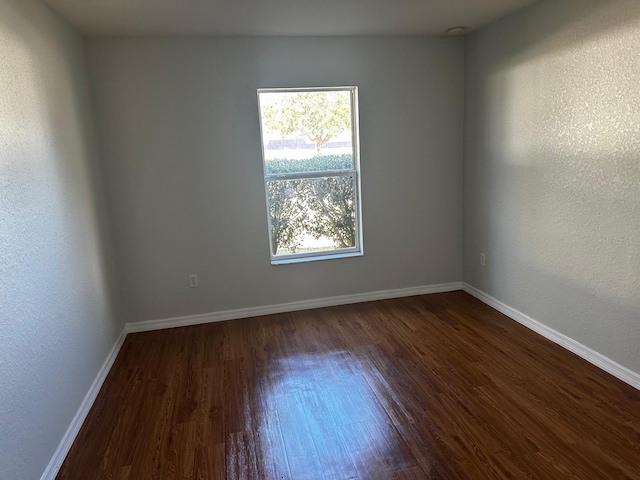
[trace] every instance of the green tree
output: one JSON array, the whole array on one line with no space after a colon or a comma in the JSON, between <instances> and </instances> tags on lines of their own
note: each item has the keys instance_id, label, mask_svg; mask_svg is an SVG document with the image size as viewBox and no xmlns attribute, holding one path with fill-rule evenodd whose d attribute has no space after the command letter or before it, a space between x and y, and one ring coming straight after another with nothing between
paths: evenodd
<instances>
[{"instance_id":1,"label":"green tree","mask_svg":"<svg viewBox=\"0 0 640 480\"><path fill-rule=\"evenodd\" d=\"M352 177L329 177L315 179L311 185L312 191L307 197L312 211L313 220L309 225L311 233L318 238L323 235L330 238L335 242L336 248L347 248L356 246L355 210L354 199L355 201L354 183Z\"/></svg>"},{"instance_id":2,"label":"green tree","mask_svg":"<svg viewBox=\"0 0 640 480\"><path fill-rule=\"evenodd\" d=\"M267 101L263 108L262 115L264 126L269 130L280 134L284 136L299 131L315 144L317 156L321 154L321 147L334 137L346 130L351 130L350 97L347 92L331 91L327 92L299 92L281 93L274 96L272 101Z\"/></svg>"},{"instance_id":3,"label":"green tree","mask_svg":"<svg viewBox=\"0 0 640 480\"><path fill-rule=\"evenodd\" d=\"M279 249L288 249L295 253L296 249L300 246L301 237L309 228L309 213L307 205L308 188L304 185L303 180L274 180L267 183L269 199L269 210L271 226L271 242L273 255L277 254Z\"/></svg>"},{"instance_id":4,"label":"green tree","mask_svg":"<svg viewBox=\"0 0 640 480\"><path fill-rule=\"evenodd\" d=\"M340 176L308 179L288 180L274 180L268 182L270 213L272 229L271 236L274 256L280 248L295 252L300 245L303 235L309 234L319 238L323 236L333 240L337 248L355 247L356 238L355 217L355 195L353 178ZM269 160L266 164L267 174L274 175L289 173L312 172L324 170L344 170L351 169L353 164L352 156L347 154L334 156L320 156L303 160L277 159Z\"/></svg>"}]
</instances>

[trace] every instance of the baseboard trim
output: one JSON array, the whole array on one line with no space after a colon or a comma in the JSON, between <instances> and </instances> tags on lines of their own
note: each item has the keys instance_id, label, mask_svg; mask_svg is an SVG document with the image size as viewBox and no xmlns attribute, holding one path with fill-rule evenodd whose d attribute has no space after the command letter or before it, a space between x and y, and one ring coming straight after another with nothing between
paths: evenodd
<instances>
[{"instance_id":1,"label":"baseboard trim","mask_svg":"<svg viewBox=\"0 0 640 480\"><path fill-rule=\"evenodd\" d=\"M449 283L322 298L272 305L239 309L126 324L109 353L70 424L40 480L54 480L81 428L121 348L128 333L148 331L266 315L394 298L454 291L461 289L519 323L572 352L628 384L640 390L640 375L582 344L492 297L484 292L464 282Z\"/></svg>"},{"instance_id":2,"label":"baseboard trim","mask_svg":"<svg viewBox=\"0 0 640 480\"><path fill-rule=\"evenodd\" d=\"M338 296L280 304L223 311L197 315L162 319L126 324L108 355L70 424L40 480L54 480L81 428L128 334L132 333L185 326L288 312L386 299L462 290L462 282L450 283L373 292L351 295Z\"/></svg>"},{"instance_id":3,"label":"baseboard trim","mask_svg":"<svg viewBox=\"0 0 640 480\"><path fill-rule=\"evenodd\" d=\"M47 467L42 475L40 480L54 480L58 473L72 445L97 397L104 382L123 344L127 334L126 326L120 334L109 353L70 424Z\"/></svg>"},{"instance_id":4,"label":"baseboard trim","mask_svg":"<svg viewBox=\"0 0 640 480\"><path fill-rule=\"evenodd\" d=\"M132 333L194 325L288 312L371 301L411 296L454 291L462 289L462 282L454 282L452 283L440 284L371 292L358 294L337 296L279 304L222 311L203 314L129 323L126 326L128 332Z\"/></svg>"},{"instance_id":5,"label":"baseboard trim","mask_svg":"<svg viewBox=\"0 0 640 480\"><path fill-rule=\"evenodd\" d=\"M640 375L605 356L571 338L555 330L525 314L507 305L484 292L464 282L461 289L519 323L586 360L596 366L626 383L640 390Z\"/></svg>"}]
</instances>

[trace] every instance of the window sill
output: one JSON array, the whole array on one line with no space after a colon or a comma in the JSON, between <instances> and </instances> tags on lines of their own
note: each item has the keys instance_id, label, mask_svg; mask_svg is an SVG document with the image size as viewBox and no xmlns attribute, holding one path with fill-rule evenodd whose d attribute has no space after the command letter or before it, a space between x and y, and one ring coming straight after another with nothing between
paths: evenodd
<instances>
[{"instance_id":1,"label":"window sill","mask_svg":"<svg viewBox=\"0 0 640 480\"><path fill-rule=\"evenodd\" d=\"M336 259L363 256L363 251L357 251L355 252L341 253L331 254L312 256L298 257L282 259L272 259L271 262L272 265L283 265L288 264L310 262L315 261Z\"/></svg>"}]
</instances>

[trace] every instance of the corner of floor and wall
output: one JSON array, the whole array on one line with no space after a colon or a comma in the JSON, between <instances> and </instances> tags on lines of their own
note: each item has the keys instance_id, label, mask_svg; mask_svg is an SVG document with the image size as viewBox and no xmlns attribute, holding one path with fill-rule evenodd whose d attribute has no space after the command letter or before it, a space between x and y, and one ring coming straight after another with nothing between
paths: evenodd
<instances>
[{"instance_id":1,"label":"corner of floor and wall","mask_svg":"<svg viewBox=\"0 0 640 480\"><path fill-rule=\"evenodd\" d=\"M132 332L378 299L462 289L640 389L640 96L635 85L640 84L640 3L633 1L560 0L540 2L464 38L391 37L285 38L204 37L186 38L82 38L38 0L0 0L0 177L2 181L0 363L0 470L10 479L54 478L128 332ZM364 257L272 267L269 261L258 124L255 118L255 89L267 86L297 86L303 84L360 86ZM188 289L187 274L198 273L200 288ZM311 49L317 61L305 61Z\"/></svg>"},{"instance_id":2,"label":"corner of floor and wall","mask_svg":"<svg viewBox=\"0 0 640 480\"><path fill-rule=\"evenodd\" d=\"M85 59L84 41L37 0L0 0L0 305L0 478L15 480L28 480L55 475L57 461L62 462L66 446L60 439L74 440L67 432L77 431L83 418L79 405L90 406L92 399L86 397L101 370L123 328L123 321L119 315L114 266L109 239L105 201L100 179L98 151Z\"/></svg>"},{"instance_id":3,"label":"corner of floor and wall","mask_svg":"<svg viewBox=\"0 0 640 480\"><path fill-rule=\"evenodd\" d=\"M469 292L629 383L640 389L640 156L640 64L637 53L640 49L640 1L573 1L543 1L466 37L466 79L464 189L464 282Z\"/></svg>"}]
</instances>

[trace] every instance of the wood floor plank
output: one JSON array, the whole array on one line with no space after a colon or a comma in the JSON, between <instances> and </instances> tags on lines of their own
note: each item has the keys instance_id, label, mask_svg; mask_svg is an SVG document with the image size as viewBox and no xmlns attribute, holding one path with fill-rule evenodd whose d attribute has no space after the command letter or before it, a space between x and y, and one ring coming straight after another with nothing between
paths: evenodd
<instances>
[{"instance_id":1,"label":"wood floor plank","mask_svg":"<svg viewBox=\"0 0 640 480\"><path fill-rule=\"evenodd\" d=\"M357 471L359 478L368 480L387 479L393 478L393 471L390 466L386 464L377 445L371 442L369 435L364 424L358 422L347 425L343 425L339 427L339 431L343 444L348 446L348 450Z\"/></svg>"},{"instance_id":2,"label":"wood floor plank","mask_svg":"<svg viewBox=\"0 0 640 480\"><path fill-rule=\"evenodd\" d=\"M194 480L224 480L226 475L225 464L225 446L223 442L219 444L208 444L205 446L199 446L195 449L194 458Z\"/></svg>"},{"instance_id":3,"label":"wood floor plank","mask_svg":"<svg viewBox=\"0 0 640 480\"><path fill-rule=\"evenodd\" d=\"M305 415L304 408L298 392L283 395L277 398L278 410L278 416L283 434L283 442L292 478L303 480L324 479L322 466L316 448L313 437L314 432L310 429L308 420Z\"/></svg>"},{"instance_id":4,"label":"wood floor plank","mask_svg":"<svg viewBox=\"0 0 640 480\"><path fill-rule=\"evenodd\" d=\"M58 475L57 479L213 479L432 479L640 479L640 392L515 322L461 291L310 310L129 335Z\"/></svg>"},{"instance_id":5,"label":"wood floor plank","mask_svg":"<svg viewBox=\"0 0 640 480\"><path fill-rule=\"evenodd\" d=\"M349 455L349 449L338 435L338 427L333 416L333 412L325 401L324 392L317 391L320 389L305 389L300 392L304 414L310 428L324 477L328 480L339 480L358 477L358 473Z\"/></svg>"}]
</instances>

